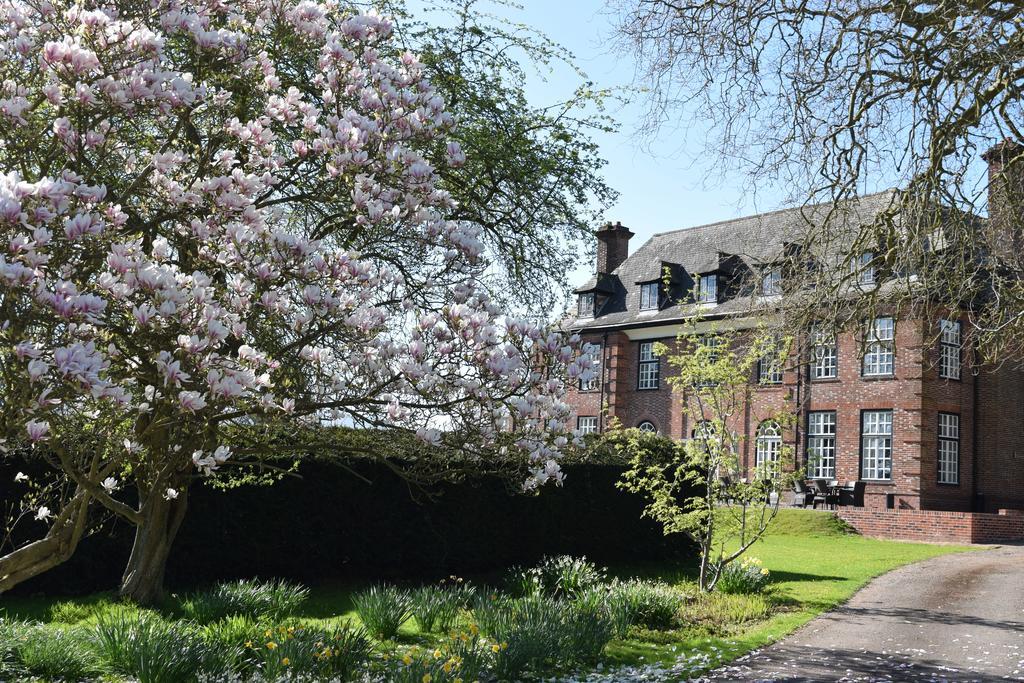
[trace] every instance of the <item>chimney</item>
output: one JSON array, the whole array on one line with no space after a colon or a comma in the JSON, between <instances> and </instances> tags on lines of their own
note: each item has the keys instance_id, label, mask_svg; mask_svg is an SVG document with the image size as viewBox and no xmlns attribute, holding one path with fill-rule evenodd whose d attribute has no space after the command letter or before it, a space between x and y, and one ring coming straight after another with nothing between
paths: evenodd
<instances>
[{"instance_id":1,"label":"chimney","mask_svg":"<svg viewBox=\"0 0 1024 683\"><path fill-rule=\"evenodd\" d=\"M984 153L982 157L988 164L988 205L989 229L995 243L1011 250L1012 254L1019 256L1024 245L1021 240L1024 236L1024 146L1009 139L1005 139Z\"/></svg>"},{"instance_id":2,"label":"chimney","mask_svg":"<svg viewBox=\"0 0 1024 683\"><path fill-rule=\"evenodd\" d=\"M597 256L597 274L608 274L614 271L628 257L628 244L630 239L634 234L619 222L613 224L609 222L603 225L596 233L598 241Z\"/></svg>"}]
</instances>

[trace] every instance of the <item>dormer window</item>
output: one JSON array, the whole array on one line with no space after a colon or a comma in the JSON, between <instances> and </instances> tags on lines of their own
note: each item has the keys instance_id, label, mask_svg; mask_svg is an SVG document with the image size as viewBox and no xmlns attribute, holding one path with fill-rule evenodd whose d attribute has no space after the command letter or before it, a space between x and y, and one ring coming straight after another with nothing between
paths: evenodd
<instances>
[{"instance_id":1,"label":"dormer window","mask_svg":"<svg viewBox=\"0 0 1024 683\"><path fill-rule=\"evenodd\" d=\"M865 251L852 261L853 270L856 275L858 284L865 285L870 285L876 282L876 274L875 254L871 251Z\"/></svg>"},{"instance_id":2,"label":"dormer window","mask_svg":"<svg viewBox=\"0 0 1024 683\"><path fill-rule=\"evenodd\" d=\"M718 300L718 274L701 275L698 282L697 295L697 301L700 303L716 303Z\"/></svg>"},{"instance_id":3,"label":"dormer window","mask_svg":"<svg viewBox=\"0 0 1024 683\"><path fill-rule=\"evenodd\" d=\"M765 272L762 277L761 289L763 296L772 296L782 294L782 266L775 266Z\"/></svg>"},{"instance_id":4,"label":"dormer window","mask_svg":"<svg viewBox=\"0 0 1024 683\"><path fill-rule=\"evenodd\" d=\"M578 317L582 318L587 317L593 317L595 312L595 293L591 292L579 294L578 303Z\"/></svg>"},{"instance_id":5,"label":"dormer window","mask_svg":"<svg viewBox=\"0 0 1024 683\"><path fill-rule=\"evenodd\" d=\"M650 283L644 283L640 285L640 310L651 310L659 308L660 298L660 282L652 282Z\"/></svg>"}]
</instances>

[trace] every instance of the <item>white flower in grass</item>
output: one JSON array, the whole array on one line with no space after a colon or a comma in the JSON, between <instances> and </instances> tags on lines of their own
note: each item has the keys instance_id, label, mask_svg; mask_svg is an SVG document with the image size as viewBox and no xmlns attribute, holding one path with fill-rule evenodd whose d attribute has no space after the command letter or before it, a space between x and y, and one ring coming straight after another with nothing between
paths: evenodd
<instances>
[{"instance_id":1,"label":"white flower in grass","mask_svg":"<svg viewBox=\"0 0 1024 683\"><path fill-rule=\"evenodd\" d=\"M41 506L37 511L34 519L41 521L51 518L52 514L49 508L45 506Z\"/></svg>"},{"instance_id":2,"label":"white flower in grass","mask_svg":"<svg viewBox=\"0 0 1024 683\"><path fill-rule=\"evenodd\" d=\"M27 482L30 478L24 473L19 471L14 477L14 481L18 483L23 482Z\"/></svg>"},{"instance_id":3,"label":"white flower in grass","mask_svg":"<svg viewBox=\"0 0 1024 683\"><path fill-rule=\"evenodd\" d=\"M172 488L167 488L164 494L164 498L169 501L177 499L179 495L178 491Z\"/></svg>"},{"instance_id":4,"label":"white flower in grass","mask_svg":"<svg viewBox=\"0 0 1024 683\"><path fill-rule=\"evenodd\" d=\"M100 484L106 493L110 494L117 490L119 486L117 478L112 477L108 477Z\"/></svg>"}]
</instances>

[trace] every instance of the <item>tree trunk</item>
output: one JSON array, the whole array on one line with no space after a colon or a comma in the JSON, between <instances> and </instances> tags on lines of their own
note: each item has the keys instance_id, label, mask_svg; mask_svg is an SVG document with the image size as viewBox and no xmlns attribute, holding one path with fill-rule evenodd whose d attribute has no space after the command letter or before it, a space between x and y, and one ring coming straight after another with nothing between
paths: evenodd
<instances>
[{"instance_id":1,"label":"tree trunk","mask_svg":"<svg viewBox=\"0 0 1024 683\"><path fill-rule=\"evenodd\" d=\"M17 549L0 558L0 593L7 591L22 582L40 574L68 560L73 554L85 531L88 518L90 496L80 488L76 494L58 514L53 524L44 538Z\"/></svg>"},{"instance_id":2,"label":"tree trunk","mask_svg":"<svg viewBox=\"0 0 1024 683\"><path fill-rule=\"evenodd\" d=\"M143 523L137 527L132 551L120 587L120 595L141 604L153 604L164 596L164 574L171 547L185 515L187 504L186 491L180 488L178 498L171 500L165 499L162 491L153 491L142 511Z\"/></svg>"}]
</instances>

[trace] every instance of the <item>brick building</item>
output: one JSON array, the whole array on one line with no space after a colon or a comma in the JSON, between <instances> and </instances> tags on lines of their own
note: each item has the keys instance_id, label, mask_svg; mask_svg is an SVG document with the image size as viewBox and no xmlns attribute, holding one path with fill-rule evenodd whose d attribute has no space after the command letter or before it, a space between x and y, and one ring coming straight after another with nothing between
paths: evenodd
<instances>
[{"instance_id":1,"label":"brick building","mask_svg":"<svg viewBox=\"0 0 1024 683\"><path fill-rule=\"evenodd\" d=\"M1024 508L1024 373L1015 368L973 367L963 337L964 321L952 314L944 320L928 321L880 317L864 323L869 339L866 346L855 329L812 339L807 359L787 363L782 372L755 372L753 397L733 429L741 434L740 475L750 475L756 459L782 441L792 446L799 466L812 478L866 481L865 507L989 512L1004 508ZM655 431L679 440L693 436L695 418L665 381L669 364L653 354L653 343L675 341L687 317L700 310L701 324L753 327L757 302L779 297L781 273L774 264L806 234L807 208L780 211L655 235L630 256L628 248L632 232L617 223L599 229L596 275L576 290L579 305L568 326L601 349L599 379L573 388L569 396L581 432L602 432L613 418L625 426ZM861 197L850 212L850 220L866 222L891 203L891 192ZM798 413L792 427L774 431L764 418L785 403ZM857 276L866 287L876 278L870 254L843 255L864 267Z\"/></svg>"}]
</instances>

